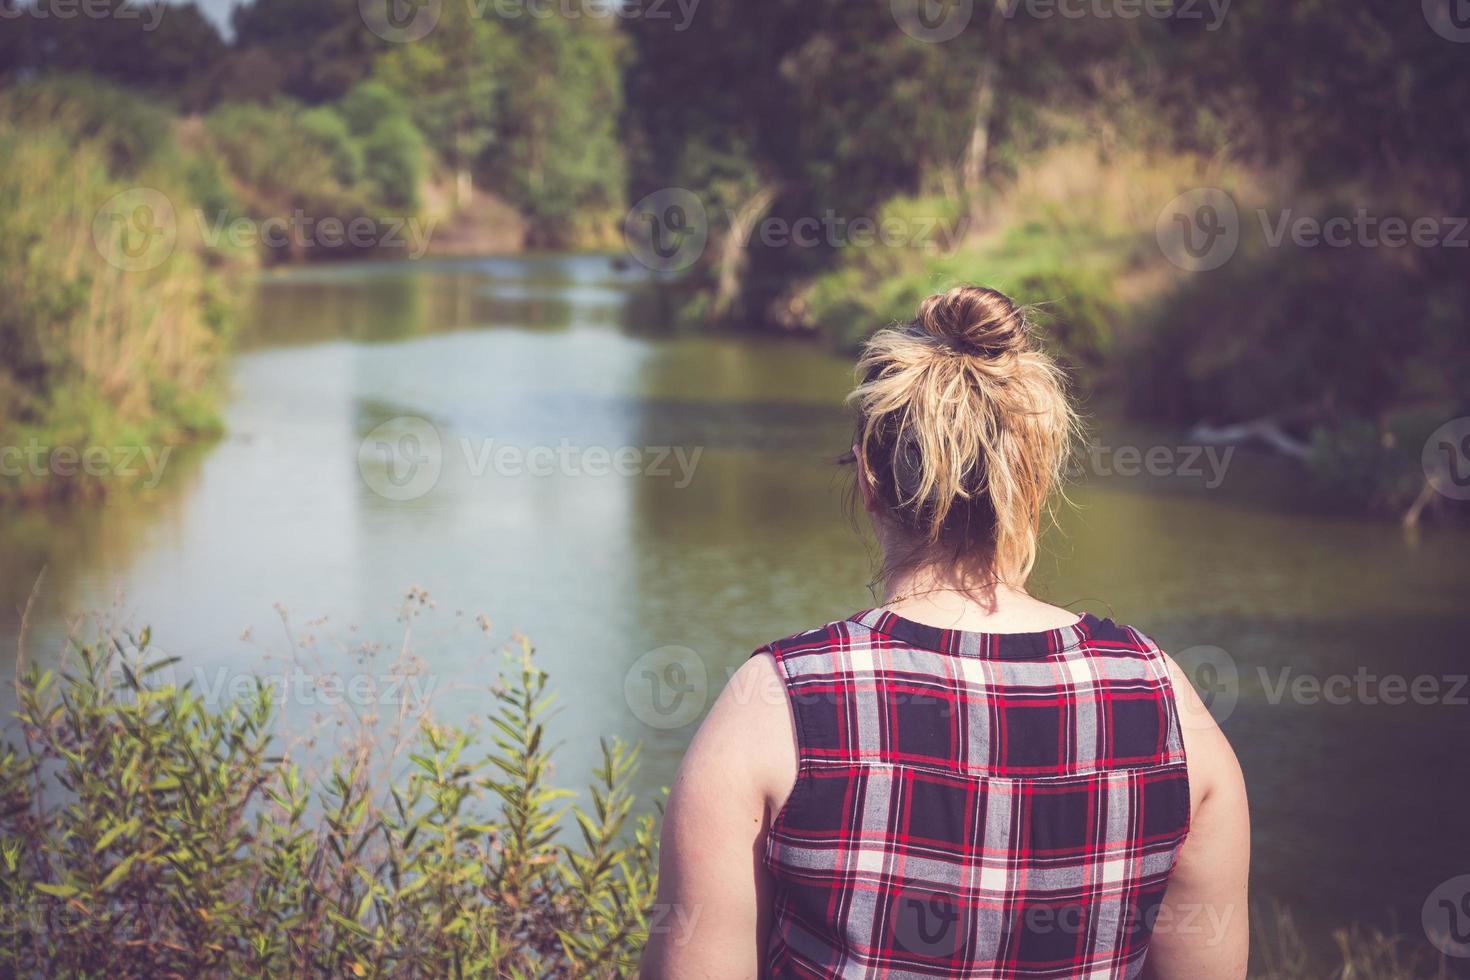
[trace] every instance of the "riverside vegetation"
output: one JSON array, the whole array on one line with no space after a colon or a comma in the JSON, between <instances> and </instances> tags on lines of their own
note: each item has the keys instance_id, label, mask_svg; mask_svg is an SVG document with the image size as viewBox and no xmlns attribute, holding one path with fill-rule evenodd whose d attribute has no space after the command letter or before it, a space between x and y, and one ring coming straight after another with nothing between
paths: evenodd
<instances>
[{"instance_id":1,"label":"riverside vegetation","mask_svg":"<svg viewBox=\"0 0 1470 980\"><path fill-rule=\"evenodd\" d=\"M606 244L621 216L622 171L615 130L621 104L616 72L624 39L607 18L481 17L467 4L446 4L439 29L415 44L395 44L368 31L355 0L326 0L307 11L293 0L259 0L235 11L229 45L191 3L144 10L123 0L92 2L85 13L0 0L0 405L0 502L96 495L132 481L118 468L79 465L73 455L162 449L218 432L219 367L229 347L233 296L243 276L262 263L371 255L417 257L428 249L431 229L464 213L514 224L511 232L490 229L485 240L564 247ZM147 249L158 231L171 235L153 262L117 262L118 251ZM109 206L120 220L97 227Z\"/></svg>"},{"instance_id":2,"label":"riverside vegetation","mask_svg":"<svg viewBox=\"0 0 1470 980\"><path fill-rule=\"evenodd\" d=\"M140 636L111 632L75 649L58 673L29 664L19 679L16 736L0 752L0 972L5 975L126 978L223 976L474 977L624 976L633 972L650 925L657 878L654 812L632 813L637 748L605 741L591 788L581 804L549 782L552 752L544 728L551 698L527 643L515 643L489 696L491 737L477 750L469 733L438 725L418 712L416 735L398 741L364 726L348 751L310 773L274 735L277 706L270 686L259 679L247 695L212 705L192 684L174 685L169 674L176 661L153 650L146 629Z\"/></svg>"},{"instance_id":3,"label":"riverside vegetation","mask_svg":"<svg viewBox=\"0 0 1470 980\"><path fill-rule=\"evenodd\" d=\"M149 270L105 261L96 243L120 242L125 228L93 226L103 202L143 184L172 200L178 209L221 193L220 175L210 158L184 152L171 137L169 117L134 97L70 79L19 87L0 94L0 437L7 450L28 447L159 447L216 430L215 400L219 364L227 349L231 323L229 285L233 273L250 267L255 257L232 249L207 249L195 222L181 222L169 263ZM54 480L50 465L20 466L8 455L0 496L26 498L98 491L99 480Z\"/></svg>"},{"instance_id":4,"label":"riverside vegetation","mask_svg":"<svg viewBox=\"0 0 1470 980\"><path fill-rule=\"evenodd\" d=\"M1414 517L1429 505L1448 516L1454 503L1426 490L1419 452L1437 425L1470 414L1470 335L1463 323L1470 300L1470 182L1462 165L1470 140L1461 106L1470 94L1470 59L1430 8L1374 1L1345 8L1328 0L1206 8L1193 4L1063 6L1005 0L934 8L927 20L909 4L761 1L703 8L683 35L635 21L626 102L640 140L630 147L631 198L671 185L693 189L710 216L709 249L691 271L695 318L814 331L851 347L877 327L907 317L919 298L960 282L983 281L1042 309L1055 347L1089 389L1107 394L1138 415L1199 432L1266 433L1317 479L1320 503ZM1199 221L1189 233L1223 231L1230 208L1238 219L1232 256L1210 270L1184 271L1161 248L1158 224L1172 217ZM1380 233L1390 219L1405 233L1417 219L1433 230L1426 245ZM1347 226L1347 236L1297 235L1289 230L1301 222ZM838 231L795 240L797 229L836 217ZM1205 189L1230 196L1208 210L1184 194ZM868 243L849 229L868 221ZM873 225L893 230L874 243Z\"/></svg>"},{"instance_id":5,"label":"riverside vegetation","mask_svg":"<svg viewBox=\"0 0 1470 980\"><path fill-rule=\"evenodd\" d=\"M567 3L549 17L497 4L444 4L430 33L404 44L368 29L354 0L259 0L236 8L228 41L190 4L165 7L153 31L120 14L124 0L90 5L120 16L26 17L1 0L0 89L16 93L85 70L95 81L62 85L67 99L115 107L123 146L189 162L175 210L218 217L435 221L458 212L503 225L511 208L525 220L522 244L573 248L614 244L629 202L669 187L692 192L707 218L708 244L686 272L688 324L809 331L845 348L911 309L916 298L959 281L986 280L1045 312L1054 345L1085 386L1144 416L1215 439L1245 438L1286 451L1320 490L1319 502L1415 519L1459 507L1426 487L1418 452L1438 424L1470 413L1469 246L1470 185L1460 165L1470 148L1463 112L1470 71L1452 24L1413 4L1368 4L1148 5L1149 16L1059 15L1050 5L998 2L946 7L954 33L904 16L905 5L757 0L610 16L604 5ZM207 282L228 257L186 240L163 272L122 282L78 248L99 192L140 184L136 163L97 150L109 133L66 125L37 116L12 132L0 195L28 203L1 245L9 279L0 339L21 368L0 367L0 428L80 445L190 437L213 427L211 383L228 309ZM1228 194L1239 219L1235 254L1217 269L1187 273L1167 260L1155 227L1173 198L1206 187ZM896 224L897 241L824 236L805 245L778 231L827 218ZM249 262L364 255L361 245L317 239L250 248ZM100 482L0 477L4 496L51 496ZM1432 224L1430 242L1387 244L1388 222ZM89 195L48 178L98 160ZM1301 222L1348 221L1348 240L1291 232ZM368 252L413 256L421 244L372 241ZM112 344L126 349L103 379L94 362ZM487 187L509 207L475 210ZM173 358L143 357L165 340ZM79 160L45 160L76 146Z\"/></svg>"}]
</instances>

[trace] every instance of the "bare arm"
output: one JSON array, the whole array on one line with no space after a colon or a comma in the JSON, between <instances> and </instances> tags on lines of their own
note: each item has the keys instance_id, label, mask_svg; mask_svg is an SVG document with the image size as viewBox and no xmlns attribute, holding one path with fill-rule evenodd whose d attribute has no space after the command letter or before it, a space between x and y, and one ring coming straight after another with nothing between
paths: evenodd
<instances>
[{"instance_id":1,"label":"bare arm","mask_svg":"<svg viewBox=\"0 0 1470 980\"><path fill-rule=\"evenodd\" d=\"M658 905L640 970L644 980L674 980L755 978L759 975L769 914L769 884L761 861L770 820L783 802L796 774L795 741L784 689L771 656L753 657L735 673L691 743L672 786L662 828Z\"/></svg>"},{"instance_id":2,"label":"bare arm","mask_svg":"<svg viewBox=\"0 0 1470 980\"><path fill-rule=\"evenodd\" d=\"M1249 945L1249 920L1247 904L1250 843L1249 815L1244 781L1234 751L1181 670L1170 660L1170 671L1180 712L1191 786L1192 825L1160 909L1146 963L1145 976L1157 980L1240 980L1246 976Z\"/></svg>"}]
</instances>

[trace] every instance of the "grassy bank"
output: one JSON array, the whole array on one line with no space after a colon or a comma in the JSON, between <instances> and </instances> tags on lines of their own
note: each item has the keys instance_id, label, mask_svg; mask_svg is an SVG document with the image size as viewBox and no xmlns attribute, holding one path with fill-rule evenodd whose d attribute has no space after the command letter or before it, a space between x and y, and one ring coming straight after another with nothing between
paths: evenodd
<instances>
[{"instance_id":1,"label":"grassy bank","mask_svg":"<svg viewBox=\"0 0 1470 980\"><path fill-rule=\"evenodd\" d=\"M18 716L7 723L0 753L0 972L12 976L602 976L631 976L650 927L681 928L685 918L656 908L656 813L635 812L631 787L638 750L609 742L583 801L551 785L545 720L552 698L527 644L518 640L502 652L497 680L484 690L488 727L473 734L434 722L429 701L411 681L425 670L407 641L372 682L398 691L384 715L355 716L344 731L331 711L308 732L282 737L273 686L242 671L244 690L222 701L175 677L176 660L156 651L146 630L139 636L113 632L69 651L55 672L26 664L17 683ZM1422 939L1354 928L1308 942L1285 909L1257 909L1252 976L1280 980L1407 980L1450 976ZM335 738L340 755L325 760L307 749ZM409 597L406 617L429 606L420 592ZM376 686L368 701L383 705Z\"/></svg>"},{"instance_id":2,"label":"grassy bank","mask_svg":"<svg viewBox=\"0 0 1470 980\"><path fill-rule=\"evenodd\" d=\"M420 189L431 181L430 155L400 99L381 85L364 82L339 103L311 108L284 99L271 105L224 103L205 115L182 119L153 101L83 76L60 76L13 87L0 95L0 318L0 502L99 496L120 487L156 483L174 445L218 433L219 369L230 347L235 295L246 275L262 263L365 254L424 255L432 225L420 217Z\"/></svg>"},{"instance_id":3,"label":"grassy bank","mask_svg":"<svg viewBox=\"0 0 1470 980\"><path fill-rule=\"evenodd\" d=\"M19 87L0 98L0 385L0 500L95 494L137 475L142 448L157 450L217 429L214 402L218 365L229 343L231 280L255 261L249 252L208 246L195 222L179 219L219 185L211 160L184 151L170 138L172 119L135 99L67 82Z\"/></svg>"}]
</instances>

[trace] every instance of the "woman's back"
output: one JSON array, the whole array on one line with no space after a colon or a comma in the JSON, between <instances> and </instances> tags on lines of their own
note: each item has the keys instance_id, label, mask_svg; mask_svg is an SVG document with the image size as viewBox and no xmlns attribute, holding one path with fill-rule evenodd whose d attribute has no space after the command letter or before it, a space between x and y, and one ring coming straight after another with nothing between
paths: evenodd
<instances>
[{"instance_id":1,"label":"woman's back","mask_svg":"<svg viewBox=\"0 0 1470 980\"><path fill-rule=\"evenodd\" d=\"M1086 614L1073 626L1030 633L983 633L934 628L881 610L872 611L770 644L793 712L799 766L794 786L768 832L765 859L773 884L774 912L766 960L778 976L1124 977L1137 975L1189 820L1190 796L1180 726L1164 656L1139 632Z\"/></svg>"},{"instance_id":2,"label":"woman's back","mask_svg":"<svg viewBox=\"0 0 1470 980\"><path fill-rule=\"evenodd\" d=\"M696 734L671 790L661 841L659 898L642 967L652 977L970 977L1024 980L1150 976L1194 980L1239 980L1245 972L1249 831L1243 782L1228 742L1167 657L1135 630L1040 602L1026 591L1044 515L1078 427L1060 369L1031 334L1024 311L996 291L967 285L925 299L912 323L878 331L864 346L855 391L854 484L881 550L885 607L765 646L736 672Z\"/></svg>"}]
</instances>

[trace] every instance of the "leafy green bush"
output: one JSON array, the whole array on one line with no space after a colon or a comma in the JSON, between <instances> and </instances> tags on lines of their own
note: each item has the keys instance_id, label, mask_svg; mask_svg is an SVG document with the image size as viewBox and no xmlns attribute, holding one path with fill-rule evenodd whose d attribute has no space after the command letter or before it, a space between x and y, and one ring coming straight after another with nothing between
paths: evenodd
<instances>
[{"instance_id":1,"label":"leafy green bush","mask_svg":"<svg viewBox=\"0 0 1470 980\"><path fill-rule=\"evenodd\" d=\"M1270 247L1243 234L1241 247L1229 263L1211 273L1190 276L1159 306L1148 346L1155 356L1147 367L1159 380L1139 407L1190 420L1207 417L1228 421L1287 415L1330 424L1376 418L1393 408L1455 399L1470 382L1462 311L1470 292L1460 281L1437 284L1410 264L1411 259L1382 248Z\"/></svg>"},{"instance_id":2,"label":"leafy green bush","mask_svg":"<svg viewBox=\"0 0 1470 980\"><path fill-rule=\"evenodd\" d=\"M999 288L1024 303L1036 306L1060 355L1093 380L1115 364L1118 347L1135 328L1141 306L1154 301L1160 268L1169 269L1154 240L1158 207L1186 189L1223 178L1193 155L1133 148L1102 151L1093 140L1077 138L1040 149L1018 163L1015 179L967 206L959 196L890 197L878 218L914 231L915 243L842 248L834 266L811 282L803 298L809 323L849 348L893 320L906 320L923 297L958 283L979 282ZM1236 183L1248 184L1242 175L1229 174Z\"/></svg>"},{"instance_id":3,"label":"leafy green bush","mask_svg":"<svg viewBox=\"0 0 1470 980\"><path fill-rule=\"evenodd\" d=\"M625 163L617 125L624 103L619 69L624 62L621 32L604 30L594 19L526 18L505 25L518 50L530 56L511 57L502 70L505 76L497 92L500 107L494 139L482 159L490 184L528 215L536 244L559 246L611 245L619 241L624 213Z\"/></svg>"},{"instance_id":4,"label":"leafy green bush","mask_svg":"<svg viewBox=\"0 0 1470 980\"><path fill-rule=\"evenodd\" d=\"M999 288L1023 303L1035 304L1061 354L1077 367L1099 368L1115 340L1120 310L1115 284L1127 262L1127 250L1097 237L1086 240L1060 224L1037 217L1001 227L988 234L964 239L965 219L954 202L939 198L898 198L885 205L878 220L913 230L918 244L848 247L836 268L814 280L802 299L814 327L851 349L879 327L909 319L923 297L960 283L979 282Z\"/></svg>"},{"instance_id":5,"label":"leafy green bush","mask_svg":"<svg viewBox=\"0 0 1470 980\"><path fill-rule=\"evenodd\" d=\"M153 653L146 629L141 636L109 635L80 648L60 675L28 665L17 684L22 743L0 750L0 972L9 976L617 976L635 970L656 888L653 814L629 822L637 750L605 742L588 809L570 807L582 840L575 846L560 841L568 794L547 784L551 753L545 744L546 680L524 643L515 648L494 692L493 741L484 757L473 757L469 734L422 721L408 772L383 793L369 778L377 761L360 752L334 762L319 780L274 753L272 688L258 679L252 696L212 708L192 685L168 682L175 659Z\"/></svg>"},{"instance_id":6,"label":"leafy green bush","mask_svg":"<svg viewBox=\"0 0 1470 980\"><path fill-rule=\"evenodd\" d=\"M419 188L427 173L427 149L423 137L413 123L405 117L390 117L382 120L371 129L363 139L364 174L379 199L389 206L412 209L418 208L420 199Z\"/></svg>"},{"instance_id":7,"label":"leafy green bush","mask_svg":"<svg viewBox=\"0 0 1470 980\"><path fill-rule=\"evenodd\" d=\"M336 176L337 163L319 135L302 124L300 107L286 100L270 106L251 103L226 103L216 107L205 119L214 146L231 174L249 192L256 209L266 204L287 210L342 191Z\"/></svg>"},{"instance_id":8,"label":"leafy green bush","mask_svg":"<svg viewBox=\"0 0 1470 980\"><path fill-rule=\"evenodd\" d=\"M341 110L327 106L306 109L286 99L269 106L250 103L225 103L212 110L206 121L215 148L236 182L248 216L261 220L301 212L311 222L333 217L347 222L358 217L381 218L383 209L415 210L419 202L419 187L428 172L424 139L403 111L390 112L396 101L373 94L379 86L359 86L344 101ZM371 113L377 109L389 113L375 118Z\"/></svg>"},{"instance_id":9,"label":"leafy green bush","mask_svg":"<svg viewBox=\"0 0 1470 980\"><path fill-rule=\"evenodd\" d=\"M1427 438L1446 420L1465 413L1446 404L1438 409L1387 412L1379 421L1357 420L1334 427L1319 426L1313 429L1307 464L1315 485L1324 497L1331 497L1351 507L1404 515L1426 489L1422 453ZM1433 511L1448 515L1456 512L1458 503L1438 494L1423 498Z\"/></svg>"},{"instance_id":10,"label":"leafy green bush","mask_svg":"<svg viewBox=\"0 0 1470 980\"><path fill-rule=\"evenodd\" d=\"M317 106L302 112L298 121L303 132L314 141L332 163L334 178L344 187L354 185L362 179L364 166L363 151L343 116L330 106Z\"/></svg>"},{"instance_id":11,"label":"leafy green bush","mask_svg":"<svg viewBox=\"0 0 1470 980\"><path fill-rule=\"evenodd\" d=\"M406 102L402 96L381 82L369 80L355 86L336 104L336 110L344 119L352 132L358 136L366 135L382 120L392 118L409 118L409 110Z\"/></svg>"},{"instance_id":12,"label":"leafy green bush","mask_svg":"<svg viewBox=\"0 0 1470 980\"><path fill-rule=\"evenodd\" d=\"M430 152L425 136L411 117L407 101L397 92L381 82L371 80L360 83L348 92L335 107L359 145L362 158L362 177L371 188L376 199L390 206L417 209L420 204L420 187L428 176Z\"/></svg>"},{"instance_id":13,"label":"leafy green bush","mask_svg":"<svg viewBox=\"0 0 1470 980\"><path fill-rule=\"evenodd\" d=\"M1422 256L1358 244L1339 248L1269 247L1244 235L1239 251L1220 270L1188 277L1150 312L1130 360L1151 383L1129 388L1130 407L1138 413L1185 424L1206 420L1216 424L1269 420L1311 444L1310 467L1318 485L1333 498L1385 513L1403 514L1425 487L1420 455L1426 437L1441 423L1464 414L1470 385L1470 335L1464 330L1463 313L1470 296L1463 258L1450 251ZM1432 497L1438 511L1448 514L1458 509L1448 498ZM1461 266L1460 275L1444 275L1435 265Z\"/></svg>"}]
</instances>

